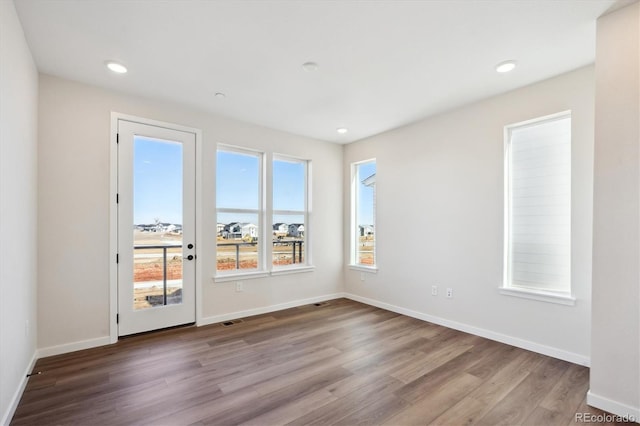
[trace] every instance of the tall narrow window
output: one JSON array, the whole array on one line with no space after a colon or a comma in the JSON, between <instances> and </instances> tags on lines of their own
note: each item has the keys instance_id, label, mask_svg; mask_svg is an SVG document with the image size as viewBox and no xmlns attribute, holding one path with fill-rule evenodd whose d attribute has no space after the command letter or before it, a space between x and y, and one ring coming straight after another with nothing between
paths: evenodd
<instances>
[{"instance_id":1,"label":"tall narrow window","mask_svg":"<svg viewBox=\"0 0 640 426\"><path fill-rule=\"evenodd\" d=\"M571 289L571 117L569 112L555 115L506 127L505 196L505 272L504 288L532 292L570 295Z\"/></svg>"},{"instance_id":2,"label":"tall narrow window","mask_svg":"<svg viewBox=\"0 0 640 426\"><path fill-rule=\"evenodd\" d=\"M273 210L272 237L273 241L272 260L274 267L288 267L292 265L308 264L307 236L309 204L307 198L308 176L308 161L295 159L274 155L272 167L273 184L272 188L273 196Z\"/></svg>"},{"instance_id":3,"label":"tall narrow window","mask_svg":"<svg viewBox=\"0 0 640 426\"><path fill-rule=\"evenodd\" d=\"M376 196L376 160L371 160L352 164L352 205L351 209L352 225L352 245L351 264L356 266L375 267L376 263L376 237L375 218Z\"/></svg>"},{"instance_id":4,"label":"tall narrow window","mask_svg":"<svg viewBox=\"0 0 640 426\"><path fill-rule=\"evenodd\" d=\"M262 154L238 149L224 147L217 150L216 185L217 227L217 272L227 271L231 273L238 270L246 271L263 269L262 260L263 246L260 237L261 224L263 216L262 197Z\"/></svg>"}]
</instances>

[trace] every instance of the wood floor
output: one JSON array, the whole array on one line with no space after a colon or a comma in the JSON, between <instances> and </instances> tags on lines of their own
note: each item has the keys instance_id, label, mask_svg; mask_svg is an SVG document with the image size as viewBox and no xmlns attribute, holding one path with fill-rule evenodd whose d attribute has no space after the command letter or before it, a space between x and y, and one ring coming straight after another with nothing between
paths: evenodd
<instances>
[{"instance_id":1,"label":"wood floor","mask_svg":"<svg viewBox=\"0 0 640 426\"><path fill-rule=\"evenodd\" d=\"M187 327L121 339L117 344L39 360L34 371L42 373L31 377L11 424L152 425L206 424L219 425L248 424L254 425L365 424L407 425L448 424L568 425L574 423L576 413L604 414L585 404L589 371L583 367L348 300L338 298L320 306L311 305L248 318L231 326Z\"/></svg>"}]
</instances>

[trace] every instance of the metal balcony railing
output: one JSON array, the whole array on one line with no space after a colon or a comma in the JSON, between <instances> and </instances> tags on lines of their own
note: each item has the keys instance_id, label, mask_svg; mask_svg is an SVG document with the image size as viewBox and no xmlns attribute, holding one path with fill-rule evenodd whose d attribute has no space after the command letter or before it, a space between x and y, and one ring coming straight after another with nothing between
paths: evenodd
<instances>
[{"instance_id":1,"label":"metal balcony railing","mask_svg":"<svg viewBox=\"0 0 640 426\"><path fill-rule=\"evenodd\" d=\"M134 259L135 257L135 250L150 249L162 249L163 275L163 305L167 305L167 249L178 248L182 248L182 244L171 244L167 245L134 245ZM135 269L135 262L134 267ZM179 255L182 256L182 254Z\"/></svg>"},{"instance_id":2,"label":"metal balcony railing","mask_svg":"<svg viewBox=\"0 0 640 426\"><path fill-rule=\"evenodd\" d=\"M287 240L285 241L279 240L272 241L273 246L292 246L292 263L303 263L303 248L304 240ZM247 246L256 246L259 242L226 242L224 243L217 243L217 247L231 247L235 246L235 269L240 269L240 247Z\"/></svg>"},{"instance_id":3,"label":"metal balcony railing","mask_svg":"<svg viewBox=\"0 0 640 426\"><path fill-rule=\"evenodd\" d=\"M134 245L134 254L136 250L162 250L161 259L162 257L162 272L163 294L163 305L167 305L167 252L168 249L181 249L183 244L168 244L166 245ZM273 246L291 246L292 264L303 262L303 248L304 240L275 240L272 242ZM218 248L223 246L235 247L235 269L240 269L240 247L247 246L256 246L259 242L227 242L223 243L217 243ZM182 257L182 252L179 256Z\"/></svg>"}]
</instances>

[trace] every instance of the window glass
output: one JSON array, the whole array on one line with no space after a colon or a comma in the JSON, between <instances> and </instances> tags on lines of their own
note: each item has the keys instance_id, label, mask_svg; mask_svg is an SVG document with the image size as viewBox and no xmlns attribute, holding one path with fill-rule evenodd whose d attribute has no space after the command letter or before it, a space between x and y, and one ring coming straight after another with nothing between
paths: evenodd
<instances>
[{"instance_id":1,"label":"window glass","mask_svg":"<svg viewBox=\"0 0 640 426\"><path fill-rule=\"evenodd\" d=\"M243 153L218 150L217 154L216 171L216 196L217 208L248 209L259 209L260 191L260 156L252 153Z\"/></svg>"},{"instance_id":2,"label":"window glass","mask_svg":"<svg viewBox=\"0 0 640 426\"><path fill-rule=\"evenodd\" d=\"M273 164L273 210L297 211L301 212L305 210L306 198L306 162L302 161L274 159Z\"/></svg>"},{"instance_id":3,"label":"window glass","mask_svg":"<svg viewBox=\"0 0 640 426\"><path fill-rule=\"evenodd\" d=\"M307 240L308 208L307 192L308 180L308 161L275 156L272 164L273 190L272 261L274 267L283 267L308 263L306 246Z\"/></svg>"},{"instance_id":4,"label":"window glass","mask_svg":"<svg viewBox=\"0 0 640 426\"><path fill-rule=\"evenodd\" d=\"M260 220L262 213L260 209L261 199L261 165L262 155L250 152L227 151L220 148L217 153L216 176L217 230L216 240L217 244L217 270L232 272L236 270L257 270L261 268L260 260L263 248L260 243Z\"/></svg>"},{"instance_id":5,"label":"window glass","mask_svg":"<svg viewBox=\"0 0 640 426\"><path fill-rule=\"evenodd\" d=\"M508 127L506 185L506 256L505 287L515 287L524 289L567 293L571 291L571 119L568 114Z\"/></svg>"},{"instance_id":6,"label":"window glass","mask_svg":"<svg viewBox=\"0 0 640 426\"><path fill-rule=\"evenodd\" d=\"M354 248L353 261L356 265L375 266L376 262L376 240L375 217L376 195L376 164L375 160L353 164L354 186L354 198L352 201L354 212L352 212L355 222L355 226L352 244Z\"/></svg>"}]
</instances>

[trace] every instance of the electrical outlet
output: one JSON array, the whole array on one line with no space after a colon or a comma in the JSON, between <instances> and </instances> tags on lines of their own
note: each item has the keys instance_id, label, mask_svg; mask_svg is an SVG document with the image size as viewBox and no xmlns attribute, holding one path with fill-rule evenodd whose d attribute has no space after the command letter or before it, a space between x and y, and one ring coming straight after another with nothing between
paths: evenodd
<instances>
[{"instance_id":1,"label":"electrical outlet","mask_svg":"<svg viewBox=\"0 0 640 426\"><path fill-rule=\"evenodd\" d=\"M366 273L362 272L360 274L360 279L361 281L365 281L365 274Z\"/></svg>"},{"instance_id":2,"label":"electrical outlet","mask_svg":"<svg viewBox=\"0 0 640 426\"><path fill-rule=\"evenodd\" d=\"M241 281L237 281L236 284L236 292L243 292L243 282Z\"/></svg>"},{"instance_id":3,"label":"electrical outlet","mask_svg":"<svg viewBox=\"0 0 640 426\"><path fill-rule=\"evenodd\" d=\"M437 296L438 294L438 287L437 285L433 285L431 289L431 295L433 296Z\"/></svg>"},{"instance_id":4,"label":"electrical outlet","mask_svg":"<svg viewBox=\"0 0 640 426\"><path fill-rule=\"evenodd\" d=\"M453 289L451 288L447 288L446 297L449 298L453 298Z\"/></svg>"}]
</instances>

